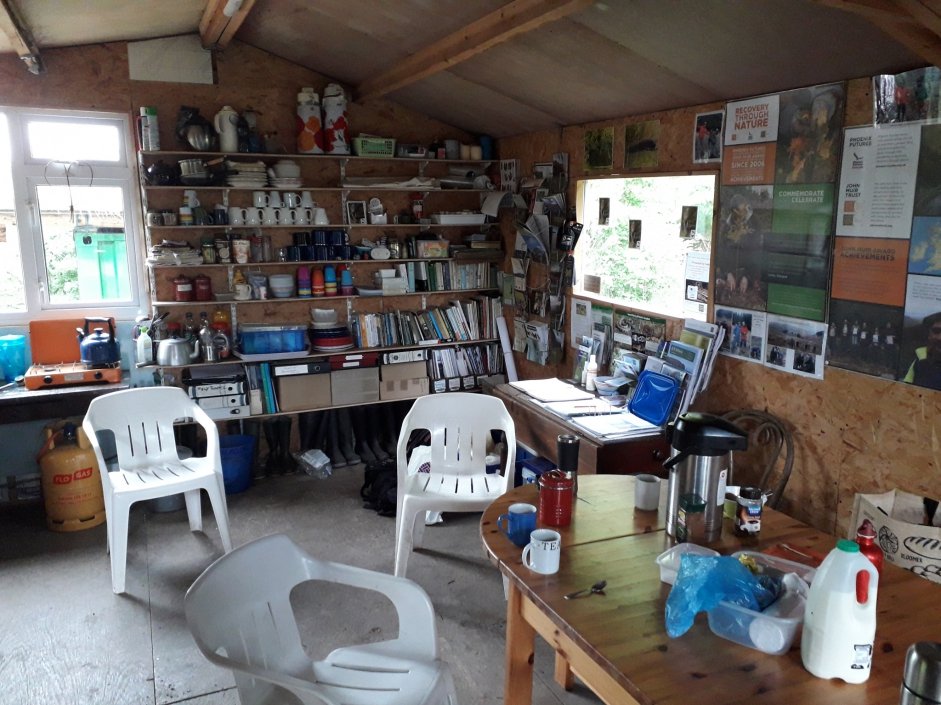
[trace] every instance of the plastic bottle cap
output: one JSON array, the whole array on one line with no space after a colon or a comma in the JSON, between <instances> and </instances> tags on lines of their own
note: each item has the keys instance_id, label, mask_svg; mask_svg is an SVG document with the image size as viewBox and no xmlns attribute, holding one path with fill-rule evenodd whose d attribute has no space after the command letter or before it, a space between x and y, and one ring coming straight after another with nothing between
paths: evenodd
<instances>
[{"instance_id":1,"label":"plastic bottle cap","mask_svg":"<svg viewBox=\"0 0 941 705\"><path fill-rule=\"evenodd\" d=\"M855 542L848 539L841 539L837 542L836 547L837 549L848 553L859 553L860 549L859 545Z\"/></svg>"}]
</instances>

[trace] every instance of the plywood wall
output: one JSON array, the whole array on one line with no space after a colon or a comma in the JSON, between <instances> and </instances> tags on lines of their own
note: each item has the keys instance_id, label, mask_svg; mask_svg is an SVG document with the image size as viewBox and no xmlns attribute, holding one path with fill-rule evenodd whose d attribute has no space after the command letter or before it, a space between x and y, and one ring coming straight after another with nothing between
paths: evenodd
<instances>
[{"instance_id":1,"label":"plywood wall","mask_svg":"<svg viewBox=\"0 0 941 705\"><path fill-rule=\"evenodd\" d=\"M780 417L793 430L796 452L794 470L785 494L783 510L824 530L843 535L848 530L855 492L879 492L898 487L916 493L941 497L941 474L938 463L941 428L941 393L828 367L823 381L808 380L747 362L720 356L709 394L698 403L699 410L719 413L734 409L749 408L765 410ZM714 169L716 165L692 164L692 137L696 113L723 108L717 103L519 136L499 141L500 156L520 158L522 174L530 173L533 163L549 161L555 151L569 152L572 176L569 197L574 198L574 180L608 175L584 170L583 137L587 128L614 125L614 172L623 175L642 173L623 170L624 125L647 120L660 119L659 166L655 173L689 173ZM872 115L869 79L860 79L849 82L846 125L871 124ZM567 358L555 369L516 359L521 377L571 376L572 356L569 349Z\"/></svg>"}]
</instances>

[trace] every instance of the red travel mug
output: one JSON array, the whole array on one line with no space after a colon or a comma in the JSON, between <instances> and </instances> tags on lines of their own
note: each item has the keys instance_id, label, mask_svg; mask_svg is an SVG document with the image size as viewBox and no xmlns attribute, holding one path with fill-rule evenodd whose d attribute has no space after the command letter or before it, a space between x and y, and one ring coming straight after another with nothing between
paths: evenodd
<instances>
[{"instance_id":1,"label":"red travel mug","mask_svg":"<svg viewBox=\"0 0 941 705\"><path fill-rule=\"evenodd\" d=\"M539 481L538 520L540 524L548 526L561 527L567 526L571 523L574 492L574 479L558 469L541 474Z\"/></svg>"}]
</instances>

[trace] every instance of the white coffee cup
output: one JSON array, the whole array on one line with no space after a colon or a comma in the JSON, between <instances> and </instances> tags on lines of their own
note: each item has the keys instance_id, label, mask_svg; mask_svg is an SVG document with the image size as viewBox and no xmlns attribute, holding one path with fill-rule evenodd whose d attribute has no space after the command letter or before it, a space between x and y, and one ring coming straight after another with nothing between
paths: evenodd
<instances>
[{"instance_id":1,"label":"white coffee cup","mask_svg":"<svg viewBox=\"0 0 941 705\"><path fill-rule=\"evenodd\" d=\"M314 208L313 211L313 221L312 221L314 225L325 225L329 224L329 219L326 212L325 208Z\"/></svg>"},{"instance_id":2,"label":"white coffee cup","mask_svg":"<svg viewBox=\"0 0 941 705\"><path fill-rule=\"evenodd\" d=\"M312 198L310 191L302 191L300 199L300 206L304 208L312 208L316 206L316 205Z\"/></svg>"},{"instance_id":3,"label":"white coffee cup","mask_svg":"<svg viewBox=\"0 0 941 705\"><path fill-rule=\"evenodd\" d=\"M269 206L269 197L267 193L263 191L253 191L253 205L257 208L263 208Z\"/></svg>"},{"instance_id":4,"label":"white coffee cup","mask_svg":"<svg viewBox=\"0 0 941 705\"><path fill-rule=\"evenodd\" d=\"M263 211L262 218L262 224L267 225L279 225L279 214L278 209L271 207L267 207L261 210Z\"/></svg>"},{"instance_id":5,"label":"white coffee cup","mask_svg":"<svg viewBox=\"0 0 941 705\"><path fill-rule=\"evenodd\" d=\"M306 225L310 224L311 214L311 209L307 208L298 208L296 209L289 209L291 223L298 225Z\"/></svg>"},{"instance_id":6,"label":"white coffee cup","mask_svg":"<svg viewBox=\"0 0 941 705\"><path fill-rule=\"evenodd\" d=\"M635 487L635 508L642 511L655 511L659 508L661 483L659 478L650 474L639 474L634 477Z\"/></svg>"},{"instance_id":7,"label":"white coffee cup","mask_svg":"<svg viewBox=\"0 0 941 705\"><path fill-rule=\"evenodd\" d=\"M242 225L245 223L246 215L246 210L243 208L235 206L231 206L228 210L228 219L230 225Z\"/></svg>"},{"instance_id":8,"label":"white coffee cup","mask_svg":"<svg viewBox=\"0 0 941 705\"><path fill-rule=\"evenodd\" d=\"M268 206L276 208L280 208L284 205L289 205L286 203L282 204L282 200L280 192L275 191L268 194Z\"/></svg>"},{"instance_id":9,"label":"white coffee cup","mask_svg":"<svg viewBox=\"0 0 941 705\"><path fill-rule=\"evenodd\" d=\"M561 546L561 536L558 532L548 529L537 529L530 534L530 542L522 551L522 561L525 566L534 572L546 575L554 574L558 572L560 564Z\"/></svg>"},{"instance_id":10,"label":"white coffee cup","mask_svg":"<svg viewBox=\"0 0 941 705\"><path fill-rule=\"evenodd\" d=\"M261 208L254 207L246 209L245 222L248 225L261 225L263 220L263 211Z\"/></svg>"},{"instance_id":11,"label":"white coffee cup","mask_svg":"<svg viewBox=\"0 0 941 705\"><path fill-rule=\"evenodd\" d=\"M251 297L251 285L246 283L240 283L234 285L235 293L235 300L249 300Z\"/></svg>"},{"instance_id":12,"label":"white coffee cup","mask_svg":"<svg viewBox=\"0 0 941 705\"><path fill-rule=\"evenodd\" d=\"M300 206L300 198L297 193L293 192L287 192L283 194L284 201L284 205L291 208L295 208Z\"/></svg>"},{"instance_id":13,"label":"white coffee cup","mask_svg":"<svg viewBox=\"0 0 941 705\"><path fill-rule=\"evenodd\" d=\"M289 225L298 224L295 218L295 212L293 209L286 207L281 207L277 209L277 217L279 225Z\"/></svg>"}]
</instances>

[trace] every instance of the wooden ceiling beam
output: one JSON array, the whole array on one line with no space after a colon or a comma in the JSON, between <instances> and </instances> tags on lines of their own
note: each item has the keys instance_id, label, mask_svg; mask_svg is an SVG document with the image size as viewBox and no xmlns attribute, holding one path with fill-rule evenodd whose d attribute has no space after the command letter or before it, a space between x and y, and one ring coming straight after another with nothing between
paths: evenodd
<instances>
[{"instance_id":1,"label":"wooden ceiling beam","mask_svg":"<svg viewBox=\"0 0 941 705\"><path fill-rule=\"evenodd\" d=\"M857 14L867 19L883 32L894 39L930 64L941 67L941 8L936 0L814 0L820 4Z\"/></svg>"},{"instance_id":2,"label":"wooden ceiling beam","mask_svg":"<svg viewBox=\"0 0 941 705\"><path fill-rule=\"evenodd\" d=\"M202 46L207 49L224 49L234 36L255 4L255 0L209 0L199 24L199 30Z\"/></svg>"},{"instance_id":3,"label":"wooden ceiling beam","mask_svg":"<svg viewBox=\"0 0 941 705\"><path fill-rule=\"evenodd\" d=\"M22 20L10 0L0 0L0 31L7 35L16 53L24 62L31 73L40 74L45 71L38 49L28 28Z\"/></svg>"},{"instance_id":4,"label":"wooden ceiling beam","mask_svg":"<svg viewBox=\"0 0 941 705\"><path fill-rule=\"evenodd\" d=\"M447 69L489 49L498 44L584 9L593 4L595 0L513 0L513 1L456 31L408 57L384 72L361 83L355 90L355 99L362 101L379 97Z\"/></svg>"}]
</instances>

